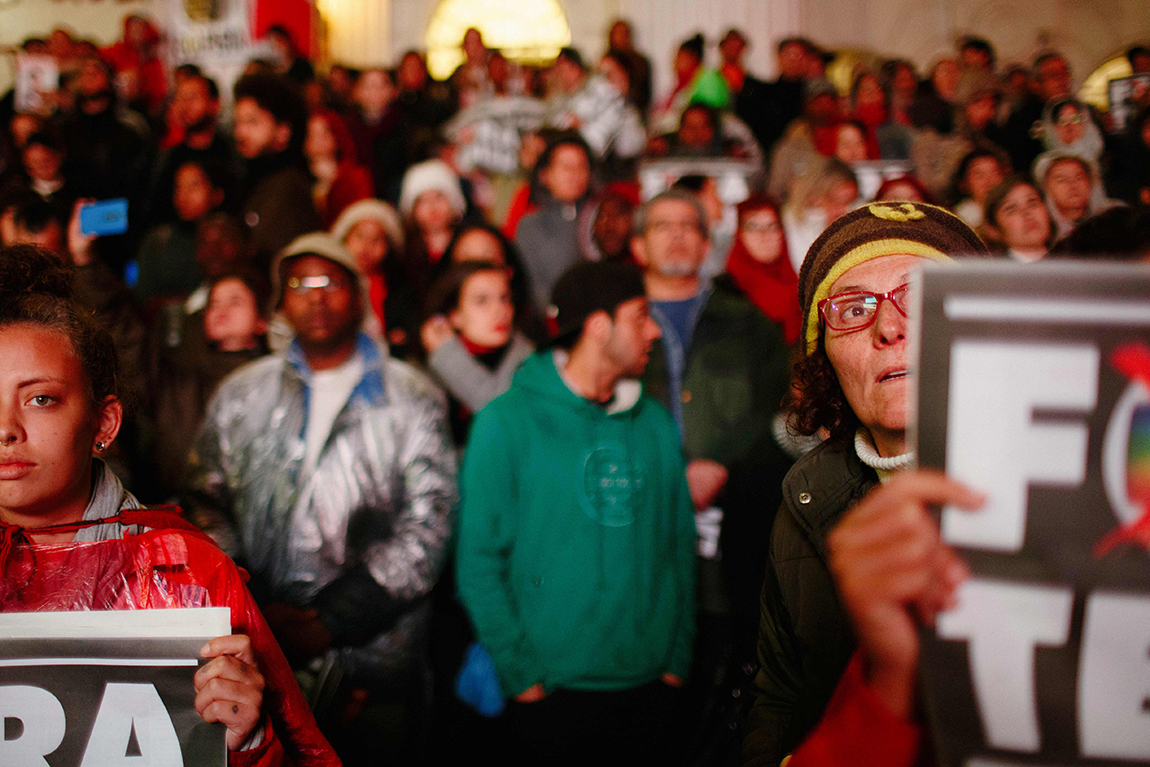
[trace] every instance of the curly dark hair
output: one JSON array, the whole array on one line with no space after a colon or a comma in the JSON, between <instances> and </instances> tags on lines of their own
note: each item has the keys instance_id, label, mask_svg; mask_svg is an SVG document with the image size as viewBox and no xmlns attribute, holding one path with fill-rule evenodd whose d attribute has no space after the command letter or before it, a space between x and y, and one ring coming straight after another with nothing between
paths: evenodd
<instances>
[{"instance_id":1,"label":"curly dark hair","mask_svg":"<svg viewBox=\"0 0 1150 767\"><path fill-rule=\"evenodd\" d=\"M848 403L836 373L825 351L824 338L821 330L817 348L807 355L801 353L801 343L792 366L792 385L786 406L790 414L788 421L790 429L800 435L813 436L824 429L832 439L848 437L854 433L859 424L858 418Z\"/></svg>"},{"instance_id":2,"label":"curly dark hair","mask_svg":"<svg viewBox=\"0 0 1150 767\"><path fill-rule=\"evenodd\" d=\"M74 298L72 270L51 253L35 246L22 244L0 249L0 327L21 324L35 325L58 332L65 337L86 376L94 407L100 407L107 397L118 395L118 361L112 338Z\"/></svg>"},{"instance_id":3,"label":"curly dark hair","mask_svg":"<svg viewBox=\"0 0 1150 767\"><path fill-rule=\"evenodd\" d=\"M250 99L273 117L276 123L289 126L291 135L287 149L289 156L295 159L302 157L304 141L306 136L308 115L306 105L296 86L284 76L271 73L256 73L242 76L234 86L234 100L237 104L244 99Z\"/></svg>"}]
</instances>

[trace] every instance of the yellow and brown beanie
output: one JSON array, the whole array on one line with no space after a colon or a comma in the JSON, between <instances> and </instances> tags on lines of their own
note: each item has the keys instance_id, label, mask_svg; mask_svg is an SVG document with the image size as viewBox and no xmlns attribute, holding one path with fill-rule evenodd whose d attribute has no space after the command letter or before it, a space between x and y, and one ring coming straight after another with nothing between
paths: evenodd
<instances>
[{"instance_id":1,"label":"yellow and brown beanie","mask_svg":"<svg viewBox=\"0 0 1150 767\"><path fill-rule=\"evenodd\" d=\"M940 207L921 203L887 201L864 205L834 221L814 242L807 253L799 273L799 299L804 321L803 330L804 352L809 355L817 346L819 334L818 302L828 297L835 281L850 268L875 258L888 255L913 255L937 261L948 261L953 256L988 256L987 248L974 231L958 217Z\"/></svg>"}]
</instances>

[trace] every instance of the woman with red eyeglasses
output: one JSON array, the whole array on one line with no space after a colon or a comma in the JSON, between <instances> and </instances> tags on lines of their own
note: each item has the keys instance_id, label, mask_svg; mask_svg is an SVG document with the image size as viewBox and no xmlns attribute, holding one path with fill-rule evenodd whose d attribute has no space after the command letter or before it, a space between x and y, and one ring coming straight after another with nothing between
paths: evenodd
<instances>
[{"instance_id":1,"label":"woman with red eyeglasses","mask_svg":"<svg viewBox=\"0 0 1150 767\"><path fill-rule=\"evenodd\" d=\"M963 490L942 477L914 469L915 457L905 442L909 391L908 284L914 271L925 263L950 261L954 256L987 255L986 247L972 230L952 213L928 204L894 201L865 205L834 221L810 247L798 276L802 319L790 425L798 434L823 436L825 440L796 463L783 482L783 504L772 530L769 562L762 594L759 654L762 667L755 681L758 696L748 718L743 764L774 765L793 752L792 764L899 764L918 742L908 719L917 654L916 630L908 604L920 600L923 612L936 607L947 592L893 596L887 578L900 579L920 548L932 555L942 546L931 547L927 502L970 503ZM818 725L840 681L856 687L847 693L867 710L878 713L861 732L840 721L828 731L860 749L858 757L838 762L799 744L828 732ZM941 552L936 563L940 583L957 575Z\"/></svg>"}]
</instances>

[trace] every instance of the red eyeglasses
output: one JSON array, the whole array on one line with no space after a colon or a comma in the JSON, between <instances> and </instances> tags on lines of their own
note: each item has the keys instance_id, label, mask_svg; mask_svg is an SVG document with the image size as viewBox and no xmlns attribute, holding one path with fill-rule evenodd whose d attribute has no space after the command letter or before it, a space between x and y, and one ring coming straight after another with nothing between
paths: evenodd
<instances>
[{"instance_id":1,"label":"red eyeglasses","mask_svg":"<svg viewBox=\"0 0 1150 767\"><path fill-rule=\"evenodd\" d=\"M824 322L828 328L841 331L858 330L868 327L875 322L879 308L884 300L889 300L903 317L907 317L907 302L909 294L909 283L905 283L885 293L877 293L866 291L854 291L842 293L822 300L817 304L818 310Z\"/></svg>"}]
</instances>

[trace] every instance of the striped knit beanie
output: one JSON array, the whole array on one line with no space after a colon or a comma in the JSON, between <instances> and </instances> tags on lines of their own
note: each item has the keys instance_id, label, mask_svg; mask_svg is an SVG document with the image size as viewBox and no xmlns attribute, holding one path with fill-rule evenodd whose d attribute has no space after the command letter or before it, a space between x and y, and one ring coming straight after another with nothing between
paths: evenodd
<instances>
[{"instance_id":1,"label":"striped knit beanie","mask_svg":"<svg viewBox=\"0 0 1150 767\"><path fill-rule=\"evenodd\" d=\"M942 208L922 203L883 202L864 205L834 221L814 242L807 253L799 273L799 297L803 320L804 351L808 355L817 348L820 326L817 303L828 297L836 280L849 269L872 259L888 255L913 255L937 261L949 261L951 256L988 256L987 248L974 231L959 218Z\"/></svg>"}]
</instances>

